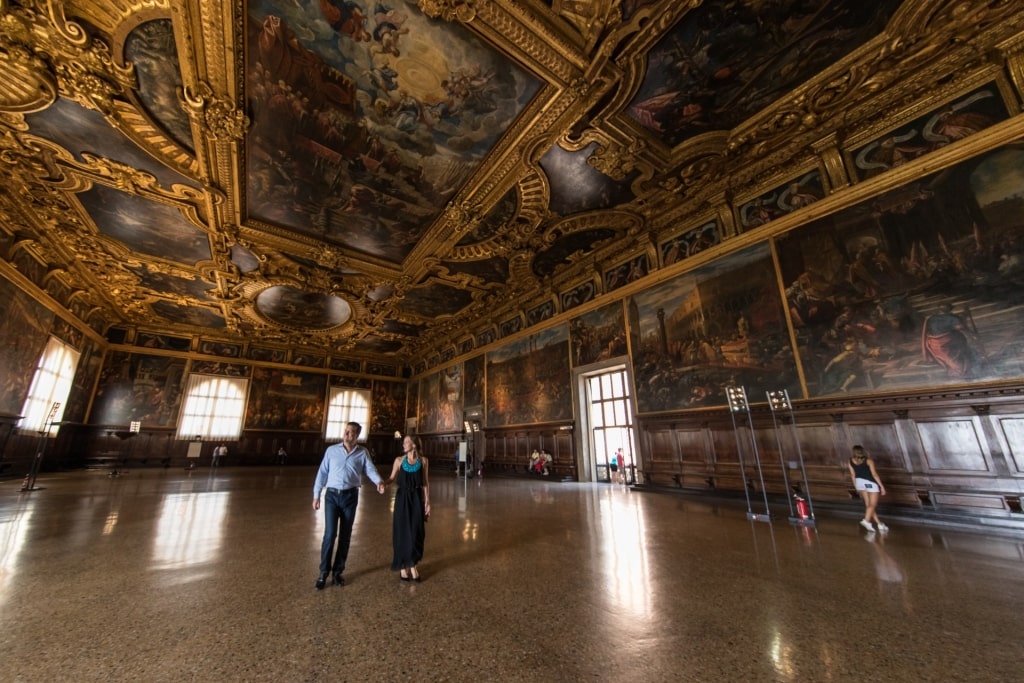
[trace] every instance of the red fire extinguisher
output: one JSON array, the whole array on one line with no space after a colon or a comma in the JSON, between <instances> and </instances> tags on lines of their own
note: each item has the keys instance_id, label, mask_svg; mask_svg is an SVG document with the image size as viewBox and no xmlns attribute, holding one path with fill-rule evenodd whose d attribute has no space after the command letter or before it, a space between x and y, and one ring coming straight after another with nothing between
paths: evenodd
<instances>
[{"instance_id":1,"label":"red fire extinguisher","mask_svg":"<svg viewBox=\"0 0 1024 683\"><path fill-rule=\"evenodd\" d=\"M800 519L808 519L810 516L810 510L807 501L798 495L794 495L794 499L796 507L797 514Z\"/></svg>"}]
</instances>

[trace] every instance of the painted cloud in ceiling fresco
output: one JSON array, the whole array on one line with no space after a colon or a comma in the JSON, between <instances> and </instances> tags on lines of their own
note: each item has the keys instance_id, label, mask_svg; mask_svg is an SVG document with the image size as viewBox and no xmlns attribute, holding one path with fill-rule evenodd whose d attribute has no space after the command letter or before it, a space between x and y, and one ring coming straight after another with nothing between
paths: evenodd
<instances>
[{"instance_id":1,"label":"painted cloud in ceiling fresco","mask_svg":"<svg viewBox=\"0 0 1024 683\"><path fill-rule=\"evenodd\" d=\"M649 52L646 78L629 107L628 114L642 126L659 135L666 144L673 147L688 138L709 131L731 129L882 31L901 1L897 0L809 0L798 2L747 3L734 1L706 3L690 12Z\"/></svg>"},{"instance_id":2,"label":"painted cloud in ceiling fresco","mask_svg":"<svg viewBox=\"0 0 1024 683\"><path fill-rule=\"evenodd\" d=\"M100 113L86 109L74 102L59 97L48 109L26 116L32 134L48 139L64 148L82 162L82 153L87 152L152 174L163 187L169 188L174 184L183 184L195 187L195 182L161 164L154 157L140 149L136 144L107 122Z\"/></svg>"},{"instance_id":3,"label":"painted cloud in ceiling fresco","mask_svg":"<svg viewBox=\"0 0 1024 683\"><path fill-rule=\"evenodd\" d=\"M189 120L183 108L178 94L183 86L171 20L162 19L144 23L130 33L125 44L125 61L134 65L139 84L138 94L145 108L155 121L165 128L173 139L190 152L194 151Z\"/></svg>"},{"instance_id":4,"label":"painted cloud in ceiling fresco","mask_svg":"<svg viewBox=\"0 0 1024 683\"><path fill-rule=\"evenodd\" d=\"M434 22L420 13L415 4L401 1L361 5L347 0L323 0L302 5L286 0L250 0L249 68L247 86L253 124L248 139L248 216L398 263L404 259L447 201L467 179L540 86L538 82L457 24Z\"/></svg>"},{"instance_id":5,"label":"painted cloud in ceiling fresco","mask_svg":"<svg viewBox=\"0 0 1024 683\"><path fill-rule=\"evenodd\" d=\"M629 189L629 180L617 181L603 174L586 162L597 148L596 142L576 152L567 151L556 145L547 152L539 162L547 177L551 194L550 206L551 210L564 215L590 210L605 209L625 203L633 199L633 195Z\"/></svg>"},{"instance_id":6,"label":"painted cloud in ceiling fresco","mask_svg":"<svg viewBox=\"0 0 1024 683\"><path fill-rule=\"evenodd\" d=\"M160 258L164 258L190 265L211 258L208 236L186 219L178 209L162 203L148 200L101 185L95 185L92 189L77 195L83 206L103 233L124 243L129 249Z\"/></svg>"}]
</instances>

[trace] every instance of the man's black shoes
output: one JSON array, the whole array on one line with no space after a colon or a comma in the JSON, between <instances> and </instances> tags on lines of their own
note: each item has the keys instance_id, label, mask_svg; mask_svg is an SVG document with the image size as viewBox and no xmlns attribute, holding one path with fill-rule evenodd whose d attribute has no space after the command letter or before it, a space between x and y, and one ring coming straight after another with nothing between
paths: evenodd
<instances>
[{"instance_id":1,"label":"man's black shoes","mask_svg":"<svg viewBox=\"0 0 1024 683\"><path fill-rule=\"evenodd\" d=\"M344 585L345 581L341 573L334 573L333 579L334 585Z\"/></svg>"},{"instance_id":2,"label":"man's black shoes","mask_svg":"<svg viewBox=\"0 0 1024 683\"><path fill-rule=\"evenodd\" d=\"M315 584L315 588L318 590L322 590L326 584L327 574L321 574L318 578Z\"/></svg>"}]
</instances>

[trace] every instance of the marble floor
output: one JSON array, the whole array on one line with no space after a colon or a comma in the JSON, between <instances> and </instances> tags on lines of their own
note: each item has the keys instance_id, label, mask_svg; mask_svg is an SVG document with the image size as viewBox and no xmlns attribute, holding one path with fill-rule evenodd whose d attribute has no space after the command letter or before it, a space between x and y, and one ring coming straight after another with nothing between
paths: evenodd
<instances>
[{"instance_id":1,"label":"marble floor","mask_svg":"<svg viewBox=\"0 0 1024 683\"><path fill-rule=\"evenodd\" d=\"M819 515L816 529L797 528L784 521L748 521L745 504L631 490L622 486L504 478L462 479L435 471L421 584L402 583L391 570L390 492L363 489L344 586L315 590L323 514L310 509L313 471L295 467L183 471L135 470L113 479L100 472L42 474L32 492L20 493L20 481L0 481L0 681L560 681L1022 681L1024 604L1024 537L892 523L889 535L868 537L855 518Z\"/></svg>"}]
</instances>

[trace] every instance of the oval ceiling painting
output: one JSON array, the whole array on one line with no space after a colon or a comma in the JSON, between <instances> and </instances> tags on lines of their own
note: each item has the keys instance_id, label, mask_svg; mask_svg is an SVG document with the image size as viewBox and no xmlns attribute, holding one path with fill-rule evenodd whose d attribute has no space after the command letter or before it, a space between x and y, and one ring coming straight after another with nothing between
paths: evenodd
<instances>
[{"instance_id":1,"label":"oval ceiling painting","mask_svg":"<svg viewBox=\"0 0 1024 683\"><path fill-rule=\"evenodd\" d=\"M348 321L351 316L351 307L347 302L337 296L305 292L289 286L273 286L263 291L257 296L255 304L258 311L269 320L280 325L291 327L319 329L323 330L335 327Z\"/></svg>"}]
</instances>

